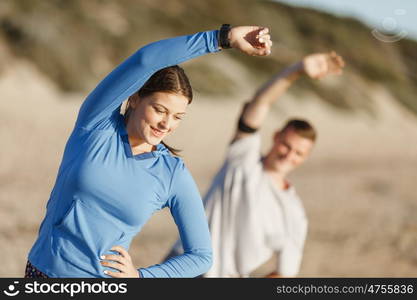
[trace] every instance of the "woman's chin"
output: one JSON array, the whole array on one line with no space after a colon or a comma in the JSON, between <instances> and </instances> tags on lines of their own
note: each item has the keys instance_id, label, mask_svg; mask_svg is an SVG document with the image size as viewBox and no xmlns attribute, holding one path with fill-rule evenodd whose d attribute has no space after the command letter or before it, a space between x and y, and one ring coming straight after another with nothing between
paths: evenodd
<instances>
[{"instance_id":1,"label":"woman's chin","mask_svg":"<svg viewBox=\"0 0 417 300\"><path fill-rule=\"evenodd\" d=\"M145 141L149 144L153 146L156 146L161 143L162 139L163 138L154 137L150 137Z\"/></svg>"}]
</instances>

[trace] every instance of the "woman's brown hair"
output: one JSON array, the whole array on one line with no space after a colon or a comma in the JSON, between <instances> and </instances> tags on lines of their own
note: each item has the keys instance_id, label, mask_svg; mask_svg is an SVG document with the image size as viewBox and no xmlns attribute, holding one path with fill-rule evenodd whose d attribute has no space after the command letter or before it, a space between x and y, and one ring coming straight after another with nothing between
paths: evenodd
<instances>
[{"instance_id":1,"label":"woman's brown hair","mask_svg":"<svg viewBox=\"0 0 417 300\"><path fill-rule=\"evenodd\" d=\"M158 92L165 92L179 94L185 96L188 100L189 105L192 101L193 95L191 86L189 80L184 71L181 67L176 65L164 68L154 73L137 92L140 98L148 96L153 93ZM130 100L128 100L126 106L124 115L125 115L126 123L132 110L132 108L130 104ZM179 155L180 150L179 150L167 145L162 140L161 143L174 155Z\"/></svg>"}]
</instances>

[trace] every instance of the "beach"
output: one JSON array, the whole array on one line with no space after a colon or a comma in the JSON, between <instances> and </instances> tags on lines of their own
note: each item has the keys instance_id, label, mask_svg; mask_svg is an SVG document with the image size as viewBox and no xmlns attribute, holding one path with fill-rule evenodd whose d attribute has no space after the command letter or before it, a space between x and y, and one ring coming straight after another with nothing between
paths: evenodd
<instances>
[{"instance_id":1,"label":"beach","mask_svg":"<svg viewBox=\"0 0 417 300\"><path fill-rule=\"evenodd\" d=\"M290 93L276 103L261 133L265 152L270 144L274 130L283 124L288 117L305 117L314 124L320 134L310 159L290 176L291 183L295 186L304 204L309 223L309 229L300 273L300 277L408 277L415 276L417 269L417 200L415 183L417 159L417 118L399 104L383 85L364 86L372 93L377 116L362 111L345 112L329 106L312 94L296 97ZM53 186L66 142L73 128L78 110L85 96L81 93L64 94L29 62L24 60L12 60L7 63L0 74L0 89L2 97L0 104L0 239L2 252L5 257L0 273L2 277L22 277L28 252L36 238L40 223L44 217L46 204ZM180 128L167 140L168 144L183 150L181 153L203 196L212 178L220 166L236 125L242 103L250 97L257 87L244 81L246 88L239 94L222 98L197 94ZM167 209L156 213L132 243L129 251L137 268L159 263L177 238L177 229ZM322 84L329 84L340 79L330 79ZM273 260L266 269L273 267Z\"/></svg>"}]
</instances>

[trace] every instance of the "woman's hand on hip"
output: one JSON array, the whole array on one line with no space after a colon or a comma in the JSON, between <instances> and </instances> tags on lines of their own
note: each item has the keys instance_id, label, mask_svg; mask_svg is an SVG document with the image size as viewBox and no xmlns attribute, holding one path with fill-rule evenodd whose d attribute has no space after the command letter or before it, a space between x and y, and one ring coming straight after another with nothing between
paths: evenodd
<instances>
[{"instance_id":1,"label":"woman's hand on hip","mask_svg":"<svg viewBox=\"0 0 417 300\"><path fill-rule=\"evenodd\" d=\"M271 52L272 41L271 41L269 33L269 29L265 27L253 26L237 26L231 28L228 35L230 46L246 54L256 56L265 56L270 54Z\"/></svg>"},{"instance_id":2,"label":"woman's hand on hip","mask_svg":"<svg viewBox=\"0 0 417 300\"><path fill-rule=\"evenodd\" d=\"M109 267L119 270L119 272L115 271L105 270L104 273L112 277L117 278L139 278L140 276L138 271L133 264L132 260L128 252L121 246L115 246L110 249L119 253L120 255L113 254L111 255L103 255L99 258L104 259L100 262L102 266Z\"/></svg>"}]
</instances>

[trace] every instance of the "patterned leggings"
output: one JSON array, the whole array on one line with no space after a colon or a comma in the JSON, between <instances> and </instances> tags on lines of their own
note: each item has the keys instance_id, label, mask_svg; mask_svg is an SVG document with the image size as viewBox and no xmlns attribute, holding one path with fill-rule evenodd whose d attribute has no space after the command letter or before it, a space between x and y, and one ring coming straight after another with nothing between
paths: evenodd
<instances>
[{"instance_id":1,"label":"patterned leggings","mask_svg":"<svg viewBox=\"0 0 417 300\"><path fill-rule=\"evenodd\" d=\"M24 278L49 278L48 276L39 270L31 264L29 260L28 259L25 271L25 275Z\"/></svg>"}]
</instances>

